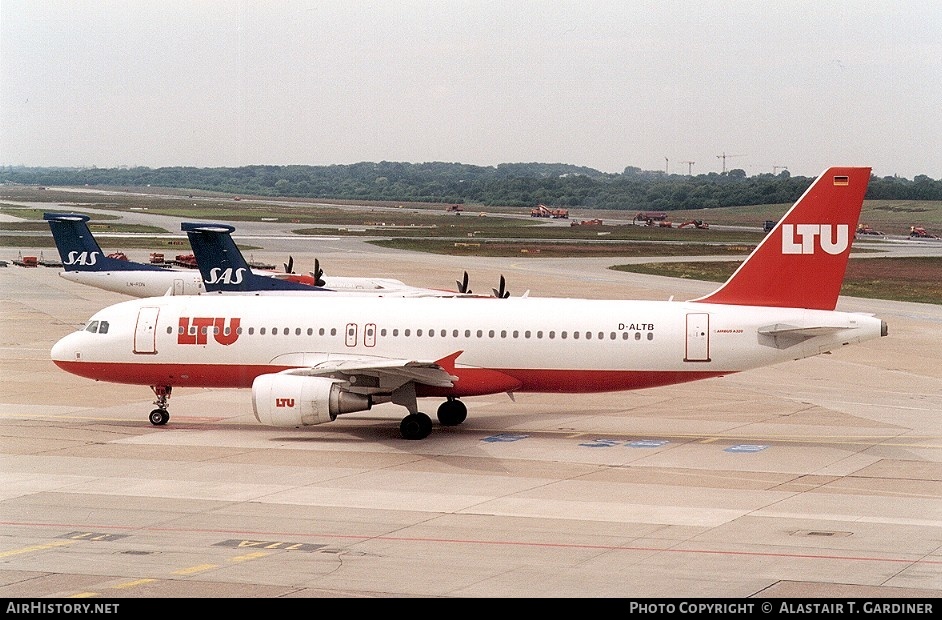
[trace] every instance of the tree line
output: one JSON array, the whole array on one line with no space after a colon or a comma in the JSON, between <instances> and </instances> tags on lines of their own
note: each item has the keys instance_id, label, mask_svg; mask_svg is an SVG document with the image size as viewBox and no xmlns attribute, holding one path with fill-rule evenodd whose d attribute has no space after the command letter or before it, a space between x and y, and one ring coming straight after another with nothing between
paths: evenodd
<instances>
[{"instance_id":1,"label":"tree line","mask_svg":"<svg viewBox=\"0 0 942 620\"><path fill-rule=\"evenodd\" d=\"M0 182L47 186L95 186L180 188L265 197L297 197L344 200L422 202L525 207L537 205L619 210L665 211L795 202L815 178L792 175L787 171L749 176L742 169L696 175L667 174L628 166L621 174L605 173L589 168L564 164L518 163L483 166L441 162L409 163L384 161L322 166L291 165L285 166L262 165L211 168L175 167L64 168L0 166ZM871 177L866 199L907 200L942 200L942 182L921 174L911 180L899 177Z\"/></svg>"}]
</instances>

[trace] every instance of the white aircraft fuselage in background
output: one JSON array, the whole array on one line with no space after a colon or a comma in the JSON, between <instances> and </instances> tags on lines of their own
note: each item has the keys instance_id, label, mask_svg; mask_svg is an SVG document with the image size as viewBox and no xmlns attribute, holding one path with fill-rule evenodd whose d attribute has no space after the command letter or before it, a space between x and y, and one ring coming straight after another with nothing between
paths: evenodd
<instances>
[{"instance_id":1,"label":"white aircraft fuselage in background","mask_svg":"<svg viewBox=\"0 0 942 620\"><path fill-rule=\"evenodd\" d=\"M62 271L59 275L66 280L104 290L141 298L167 295L196 295L204 293L205 289L202 278L197 270L168 269L161 271L135 271L131 270L113 271Z\"/></svg>"}]
</instances>

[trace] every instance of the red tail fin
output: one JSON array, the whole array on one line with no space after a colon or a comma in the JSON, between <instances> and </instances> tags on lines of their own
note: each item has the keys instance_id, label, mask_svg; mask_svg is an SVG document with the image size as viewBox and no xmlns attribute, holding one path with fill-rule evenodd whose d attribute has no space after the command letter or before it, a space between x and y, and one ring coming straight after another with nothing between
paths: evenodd
<instances>
[{"instance_id":1,"label":"red tail fin","mask_svg":"<svg viewBox=\"0 0 942 620\"><path fill-rule=\"evenodd\" d=\"M833 167L820 175L725 284L712 294L694 301L722 304L786 307L833 310L836 305L871 172L870 167Z\"/></svg>"}]
</instances>

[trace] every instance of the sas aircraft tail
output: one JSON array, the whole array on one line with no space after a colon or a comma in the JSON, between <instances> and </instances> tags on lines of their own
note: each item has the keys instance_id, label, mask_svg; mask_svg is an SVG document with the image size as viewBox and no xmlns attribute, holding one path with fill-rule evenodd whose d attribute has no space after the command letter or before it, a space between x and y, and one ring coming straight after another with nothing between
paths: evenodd
<instances>
[{"instance_id":1,"label":"sas aircraft tail","mask_svg":"<svg viewBox=\"0 0 942 620\"><path fill-rule=\"evenodd\" d=\"M324 289L298 281L254 273L252 269L231 237L231 233L236 229L232 226L218 223L197 223L183 222L180 227L188 237L207 292L315 291Z\"/></svg>"},{"instance_id":2,"label":"sas aircraft tail","mask_svg":"<svg viewBox=\"0 0 942 620\"><path fill-rule=\"evenodd\" d=\"M723 286L711 294L691 301L719 304L784 307L835 310L871 172L870 167L832 167L819 176Z\"/></svg>"},{"instance_id":3,"label":"sas aircraft tail","mask_svg":"<svg viewBox=\"0 0 942 620\"><path fill-rule=\"evenodd\" d=\"M165 267L144 263L140 263L110 257L104 253L93 236L87 224L91 217L83 214L47 213L43 213L43 219L48 221L63 267L68 272L142 271L141 270L165 271Z\"/></svg>"}]
</instances>

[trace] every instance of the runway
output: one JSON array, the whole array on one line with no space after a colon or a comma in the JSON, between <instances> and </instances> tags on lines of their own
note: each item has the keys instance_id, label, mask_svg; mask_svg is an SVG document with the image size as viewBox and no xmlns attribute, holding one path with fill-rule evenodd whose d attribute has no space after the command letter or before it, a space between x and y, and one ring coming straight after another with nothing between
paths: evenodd
<instances>
[{"instance_id":1,"label":"runway","mask_svg":"<svg viewBox=\"0 0 942 620\"><path fill-rule=\"evenodd\" d=\"M304 430L262 428L253 418L249 390L174 390L169 425L155 428L146 420L154 396L145 388L88 381L59 370L49 360L50 346L102 307L127 298L62 280L55 269L0 268L0 371L0 482L0 596L9 598L354 597L520 598L524 597L727 598L845 597L935 599L942 595L942 306L842 298L838 310L872 312L889 322L889 336L826 355L697 383L617 394L488 396L467 399L469 419L459 427L436 427L428 439L410 442L399 438L400 407L387 405ZM292 252L299 271L318 258L328 274L396 277L413 285L447 288L467 269L473 287L488 291L504 275L512 295L678 299L706 294L715 284L610 271L621 259L474 259L382 250L359 241L329 238L297 241ZM281 245L253 252L257 259L281 264L286 258Z\"/></svg>"}]
</instances>

